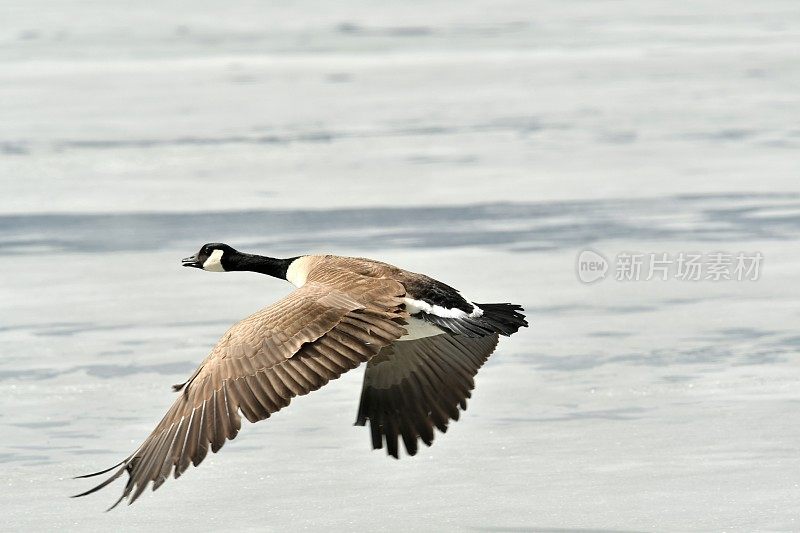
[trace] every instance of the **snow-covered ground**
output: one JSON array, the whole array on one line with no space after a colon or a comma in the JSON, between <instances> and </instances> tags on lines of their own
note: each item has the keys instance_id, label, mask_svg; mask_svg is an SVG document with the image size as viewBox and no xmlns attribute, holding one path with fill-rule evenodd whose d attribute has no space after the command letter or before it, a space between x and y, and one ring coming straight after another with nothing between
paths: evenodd
<instances>
[{"instance_id":1,"label":"snow-covered ground","mask_svg":"<svg viewBox=\"0 0 800 533\"><path fill-rule=\"evenodd\" d=\"M0 18L0 307L0 512L7 530L221 530L736 531L800 529L800 98L800 14L795 1L678 3L670 1L428 2L103 2L6 0ZM128 454L152 428L174 397L168 386L185 378L229 324L288 292L288 285L252 274L211 275L178 267L201 243L221 240L250 251L287 256L314 251L375 257L443 279L478 301L514 301L525 305L532 326L504 342L480 374L468 411L432 448L398 462L370 450L367 430L353 426L362 373L354 371L261 424L249 426L223 452L128 508L101 513L117 497L120 483L85 500L66 497L92 485L73 476L109 466ZM613 269L604 280L586 286L576 277L576 256L587 247L613 260L620 253L760 252L764 258L758 281L616 281Z\"/></svg>"}]
</instances>

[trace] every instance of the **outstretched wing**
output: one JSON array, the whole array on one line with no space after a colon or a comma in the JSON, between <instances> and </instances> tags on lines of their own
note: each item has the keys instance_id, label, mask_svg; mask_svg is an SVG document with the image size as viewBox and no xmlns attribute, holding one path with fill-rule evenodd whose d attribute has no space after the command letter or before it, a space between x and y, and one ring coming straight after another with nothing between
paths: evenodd
<instances>
[{"instance_id":1,"label":"outstretched wing","mask_svg":"<svg viewBox=\"0 0 800 533\"><path fill-rule=\"evenodd\" d=\"M151 482L154 491L173 473L176 479L192 464L198 466L210 450L216 453L226 441L235 438L241 426L240 412L251 422L262 420L289 404L291 398L317 389L369 359L406 332L400 324L407 315L402 307L403 285L391 280L364 277L341 271L332 282L310 281L280 301L254 314L231 327L185 385L178 398L155 429L129 457L114 467L85 477L101 474L120 467L103 483L77 496L83 496L101 489L126 472L130 475L122 495L114 506L127 497L129 504L136 500Z\"/></svg>"},{"instance_id":2,"label":"outstretched wing","mask_svg":"<svg viewBox=\"0 0 800 533\"><path fill-rule=\"evenodd\" d=\"M388 454L398 459L398 436L402 440L409 455L415 456L419 439L430 447L434 437L434 427L445 433L450 420L459 420L459 408L463 410L474 386L474 376L494 350L498 342L498 335L493 333L479 338L443 333L411 340L399 340L385 347L367 363L356 425L365 425L369 421L374 449L381 449L385 441Z\"/></svg>"}]
</instances>

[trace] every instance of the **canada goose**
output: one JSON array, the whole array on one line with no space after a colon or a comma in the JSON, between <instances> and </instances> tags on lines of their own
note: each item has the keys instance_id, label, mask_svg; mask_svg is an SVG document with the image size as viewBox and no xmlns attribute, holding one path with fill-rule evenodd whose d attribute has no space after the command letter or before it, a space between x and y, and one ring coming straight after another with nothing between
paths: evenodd
<instances>
[{"instance_id":1,"label":"canada goose","mask_svg":"<svg viewBox=\"0 0 800 533\"><path fill-rule=\"evenodd\" d=\"M314 391L347 371L367 361L356 424L364 426L369 421L374 450L386 446L389 455L398 458L398 437L410 456L417 452L418 439L430 447L434 437L434 427L445 433L450 420L457 420L474 385L473 378L498 344L498 335L510 335L527 324L520 306L512 304L475 304L464 299L457 290L439 281L374 260L326 255L310 255L281 259L241 253L225 243L207 243L193 256L182 260L182 265L213 272L250 271L285 279L297 287L290 295L231 326L187 381L172 387L181 394L155 429L130 456L108 469L81 477L97 476L119 467L106 481L75 497L94 493L126 472L130 475L122 495L111 508L127 497L131 505L152 481L155 491L172 472L177 479L191 464L198 466L210 450L217 453L227 439L234 439L241 426L240 412L251 422L257 422L288 405L292 397Z\"/></svg>"}]
</instances>

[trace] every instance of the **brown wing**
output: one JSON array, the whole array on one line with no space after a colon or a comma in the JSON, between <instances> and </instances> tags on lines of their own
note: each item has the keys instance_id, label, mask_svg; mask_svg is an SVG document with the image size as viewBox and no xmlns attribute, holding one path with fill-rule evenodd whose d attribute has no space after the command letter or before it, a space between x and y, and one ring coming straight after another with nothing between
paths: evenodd
<instances>
[{"instance_id":1,"label":"brown wing","mask_svg":"<svg viewBox=\"0 0 800 533\"><path fill-rule=\"evenodd\" d=\"M209 450L216 453L226 441L235 437L241 426L240 412L251 422L262 420L289 404L291 398L315 390L372 357L382 348L405 333L405 329L398 324L406 315L402 308L403 286L392 280L367 278L353 274L342 273L329 283L311 281L282 300L250 316L229 329L187 383L179 397L149 437L128 457L108 480L79 496L96 492L127 471L129 478L122 495L114 506L127 496L129 504L136 500L152 481L154 491L173 473L176 479L192 464L199 465Z\"/></svg>"},{"instance_id":2,"label":"brown wing","mask_svg":"<svg viewBox=\"0 0 800 533\"><path fill-rule=\"evenodd\" d=\"M463 410L474 386L474 376L494 350L498 342L498 334L472 338L458 335L442 334L408 341L397 341L385 347L367 363L356 425L365 425L369 419L373 449L381 449L385 440L388 455L398 458L398 436L401 437L409 455L416 455L418 439L431 446L434 436L434 427L445 433L450 419L457 421L459 417L459 407Z\"/></svg>"}]
</instances>

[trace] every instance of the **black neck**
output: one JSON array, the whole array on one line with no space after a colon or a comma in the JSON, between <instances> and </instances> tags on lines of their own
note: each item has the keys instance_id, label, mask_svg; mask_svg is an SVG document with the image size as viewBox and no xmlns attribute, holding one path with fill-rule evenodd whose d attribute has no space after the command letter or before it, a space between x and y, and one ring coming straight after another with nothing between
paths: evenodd
<instances>
[{"instance_id":1,"label":"black neck","mask_svg":"<svg viewBox=\"0 0 800 533\"><path fill-rule=\"evenodd\" d=\"M295 258L281 259L251 254L239 253L227 259L224 269L232 271L250 271L268 275L285 280L288 267Z\"/></svg>"}]
</instances>

